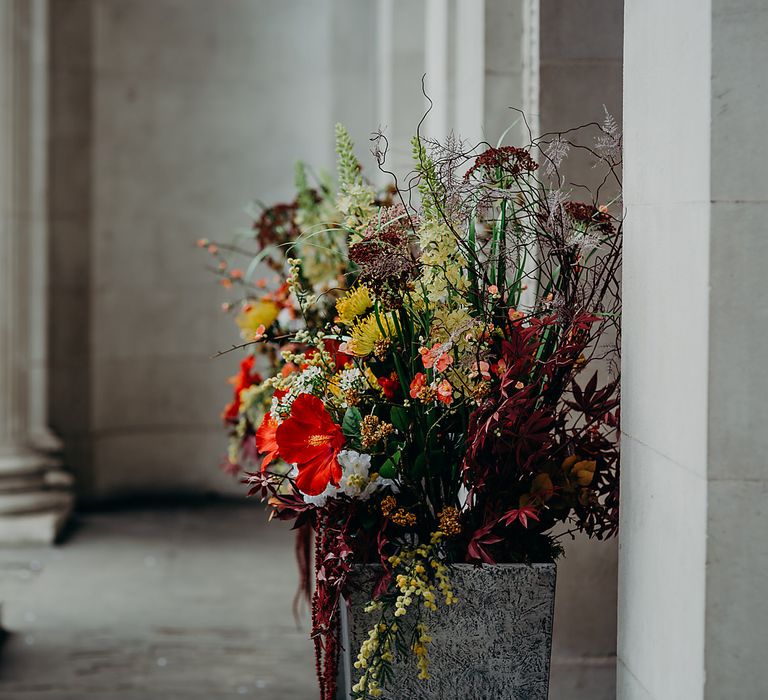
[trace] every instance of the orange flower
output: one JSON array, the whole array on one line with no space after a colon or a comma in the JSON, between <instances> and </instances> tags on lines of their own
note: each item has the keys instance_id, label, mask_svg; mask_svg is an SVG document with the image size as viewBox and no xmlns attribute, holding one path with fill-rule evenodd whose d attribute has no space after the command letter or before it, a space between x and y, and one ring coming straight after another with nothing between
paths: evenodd
<instances>
[{"instance_id":1,"label":"orange flower","mask_svg":"<svg viewBox=\"0 0 768 700\"><path fill-rule=\"evenodd\" d=\"M265 415L261 424L256 433L256 444L258 452L265 454L261 466L261 471L265 471L266 467L275 459L279 457L279 450L276 435L278 424L277 420L269 412Z\"/></svg>"},{"instance_id":2,"label":"orange flower","mask_svg":"<svg viewBox=\"0 0 768 700\"><path fill-rule=\"evenodd\" d=\"M286 462L295 463L299 472L295 483L303 493L312 496L321 494L329 483L338 484L343 471L336 458L345 440L340 427L334 423L321 400L311 394L301 394L293 401L290 417L280 424L276 431L276 439L280 455Z\"/></svg>"},{"instance_id":3,"label":"orange flower","mask_svg":"<svg viewBox=\"0 0 768 700\"><path fill-rule=\"evenodd\" d=\"M254 371L255 358L252 354L241 360L239 373L228 380L234 386L234 392L233 401L226 406L222 417L227 421L237 421L238 416L241 405L241 400L240 395L243 390L261 382L262 378L258 372Z\"/></svg>"},{"instance_id":4,"label":"orange flower","mask_svg":"<svg viewBox=\"0 0 768 700\"><path fill-rule=\"evenodd\" d=\"M442 372L453 363L453 357L448 354L441 343L435 343L431 349L424 347L419 349L424 367L428 369L434 367L438 372Z\"/></svg>"}]
</instances>

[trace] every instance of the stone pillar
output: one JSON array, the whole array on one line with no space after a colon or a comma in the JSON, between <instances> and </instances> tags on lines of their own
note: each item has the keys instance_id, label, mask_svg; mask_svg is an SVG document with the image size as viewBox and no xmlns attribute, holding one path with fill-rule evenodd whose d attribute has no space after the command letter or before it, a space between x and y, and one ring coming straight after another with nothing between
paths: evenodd
<instances>
[{"instance_id":1,"label":"stone pillar","mask_svg":"<svg viewBox=\"0 0 768 700\"><path fill-rule=\"evenodd\" d=\"M484 136L494 147L503 134L505 145L520 145L528 142L529 135L518 110L523 110L534 137L539 133L539 0L522 0L510 3L505 0L485 0L485 36L483 109Z\"/></svg>"},{"instance_id":2,"label":"stone pillar","mask_svg":"<svg viewBox=\"0 0 768 700\"><path fill-rule=\"evenodd\" d=\"M29 381L29 421L31 442L35 447L53 454L60 453L64 446L48 425L48 297L49 293L48 162L48 88L48 0L30 0L30 49L32 57L30 88L30 202L29 246L30 250L29 285L30 324Z\"/></svg>"},{"instance_id":3,"label":"stone pillar","mask_svg":"<svg viewBox=\"0 0 768 700\"><path fill-rule=\"evenodd\" d=\"M425 31L424 35L425 57L425 82L426 92L432 104L424 126L424 136L442 141L448 136L451 120L451 47L450 43L451 5L450 0L425 0Z\"/></svg>"},{"instance_id":4,"label":"stone pillar","mask_svg":"<svg viewBox=\"0 0 768 700\"><path fill-rule=\"evenodd\" d=\"M375 109L379 125L390 143L386 167L402 179L412 168L412 162L410 141L424 112L421 78L425 71L425 47L426 15L423 3L415 3L410 0L377 0L375 25L376 45L376 64L374 74L376 92ZM390 183L389 176L381 174L378 182L383 185Z\"/></svg>"},{"instance_id":5,"label":"stone pillar","mask_svg":"<svg viewBox=\"0 0 768 700\"><path fill-rule=\"evenodd\" d=\"M768 149L764 121L768 106L765 66L768 61L768 6L755 0L626 0L624 98L626 235L624 274L622 500L619 573L619 646L618 697L627 700L748 699L766 697L768 666L765 662L765 631L768 627L768 540L768 472L765 459L768 452L768 370L765 365L768 307L764 286L768 249Z\"/></svg>"},{"instance_id":6,"label":"stone pillar","mask_svg":"<svg viewBox=\"0 0 768 700\"><path fill-rule=\"evenodd\" d=\"M66 476L62 477L56 462L31 446L29 424L30 291L29 278L30 238L35 219L31 164L33 133L32 99L35 78L42 66L35 66L33 32L33 11L35 3L24 0L3 0L0 4L0 168L4 169L0 176L0 543L52 542L70 511L72 499Z\"/></svg>"},{"instance_id":7,"label":"stone pillar","mask_svg":"<svg viewBox=\"0 0 768 700\"><path fill-rule=\"evenodd\" d=\"M473 144L478 142L484 137L485 59L486 5L485 0L456 0L456 19L454 29L455 63L455 87L454 92L455 130L457 135Z\"/></svg>"}]
</instances>

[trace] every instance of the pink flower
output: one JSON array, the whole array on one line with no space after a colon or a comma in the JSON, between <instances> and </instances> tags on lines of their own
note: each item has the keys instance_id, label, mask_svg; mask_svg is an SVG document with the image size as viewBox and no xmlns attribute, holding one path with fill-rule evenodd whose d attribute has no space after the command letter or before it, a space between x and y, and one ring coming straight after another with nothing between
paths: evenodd
<instances>
[{"instance_id":1,"label":"pink flower","mask_svg":"<svg viewBox=\"0 0 768 700\"><path fill-rule=\"evenodd\" d=\"M230 275L232 279L242 279L243 275L244 274L242 270L238 268L237 268L230 270Z\"/></svg>"},{"instance_id":2,"label":"pink flower","mask_svg":"<svg viewBox=\"0 0 768 700\"><path fill-rule=\"evenodd\" d=\"M450 405L453 401L453 389L451 385L448 380L444 379L437 385L437 395L439 400L446 405Z\"/></svg>"},{"instance_id":3,"label":"pink flower","mask_svg":"<svg viewBox=\"0 0 768 700\"><path fill-rule=\"evenodd\" d=\"M488 380L491 378L490 371L490 366L488 362L484 361L474 362L472 369L472 374L475 376L479 376L483 379Z\"/></svg>"},{"instance_id":4,"label":"pink flower","mask_svg":"<svg viewBox=\"0 0 768 700\"><path fill-rule=\"evenodd\" d=\"M497 295L499 291L497 285L489 285L488 290L489 294L493 295Z\"/></svg>"}]
</instances>

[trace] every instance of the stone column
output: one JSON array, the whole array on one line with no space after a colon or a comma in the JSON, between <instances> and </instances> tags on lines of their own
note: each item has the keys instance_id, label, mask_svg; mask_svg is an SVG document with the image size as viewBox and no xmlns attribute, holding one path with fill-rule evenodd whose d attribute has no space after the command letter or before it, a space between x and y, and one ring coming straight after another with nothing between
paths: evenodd
<instances>
[{"instance_id":1,"label":"stone column","mask_svg":"<svg viewBox=\"0 0 768 700\"><path fill-rule=\"evenodd\" d=\"M455 61L455 87L454 91L455 129L457 135L474 145L483 138L485 83L486 5L485 0L457 0L454 31Z\"/></svg>"},{"instance_id":2,"label":"stone column","mask_svg":"<svg viewBox=\"0 0 768 700\"><path fill-rule=\"evenodd\" d=\"M425 31L424 35L425 57L425 85L427 94L432 103L430 111L424 124L424 136L442 141L447 137L452 122L451 97L451 53L450 32L452 8L449 0L425 0Z\"/></svg>"},{"instance_id":3,"label":"stone column","mask_svg":"<svg viewBox=\"0 0 768 700\"><path fill-rule=\"evenodd\" d=\"M386 167L402 179L412 168L411 148L410 141L425 110L421 79L425 71L425 37L426 15L424 3L415 3L410 0L377 0L375 24L376 46L376 62L374 76L376 87L375 110L378 122L390 142ZM379 184L389 184L390 178L386 175L380 175Z\"/></svg>"},{"instance_id":4,"label":"stone column","mask_svg":"<svg viewBox=\"0 0 768 700\"><path fill-rule=\"evenodd\" d=\"M485 139L495 146L503 134L505 145L520 145L528 142L529 136L519 112L513 110L523 110L533 135L539 134L539 36L541 30L539 20L539 0L522 0L510 3L505 0L485 0L485 41L483 95L484 117L483 121Z\"/></svg>"},{"instance_id":5,"label":"stone column","mask_svg":"<svg viewBox=\"0 0 768 700\"><path fill-rule=\"evenodd\" d=\"M35 447L54 454L62 452L63 444L48 426L48 313L49 277L48 272L49 254L48 203L48 88L48 0L30 0L30 49L32 57L30 88L30 214L29 244L30 252L29 283L30 326L29 379L29 414L31 442Z\"/></svg>"},{"instance_id":6,"label":"stone column","mask_svg":"<svg viewBox=\"0 0 768 700\"><path fill-rule=\"evenodd\" d=\"M624 113L626 226L624 275L622 501L619 571L619 646L618 697L627 700L748 699L766 697L768 666L765 662L765 631L768 627L768 506L768 429L768 369L764 360L768 333L768 298L765 293L765 269L768 262L768 145L764 122L768 107L768 87L764 67L768 62L768 5L756 0L626 0L625 17Z\"/></svg>"},{"instance_id":7,"label":"stone column","mask_svg":"<svg viewBox=\"0 0 768 700\"><path fill-rule=\"evenodd\" d=\"M0 543L52 542L70 511L72 500L66 476L62 477L56 462L30 445L29 400L30 313L29 258L31 233L34 220L31 158L33 133L32 102L35 76L41 68L33 60L33 3L26 0L1 0L0 5L0 169L0 332Z\"/></svg>"}]
</instances>

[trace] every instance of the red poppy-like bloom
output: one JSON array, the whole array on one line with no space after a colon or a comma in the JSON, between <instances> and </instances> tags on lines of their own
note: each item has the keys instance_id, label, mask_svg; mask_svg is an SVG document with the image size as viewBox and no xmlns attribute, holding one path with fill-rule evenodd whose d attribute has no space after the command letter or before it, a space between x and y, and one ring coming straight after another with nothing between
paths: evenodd
<instances>
[{"instance_id":1,"label":"red poppy-like bloom","mask_svg":"<svg viewBox=\"0 0 768 700\"><path fill-rule=\"evenodd\" d=\"M223 414L224 421L237 421L238 416L241 405L241 400L240 395L243 390L261 382L262 378L260 374L254 370L255 358L252 354L241 360L239 373L228 380L234 386L234 392L233 401L226 405Z\"/></svg>"},{"instance_id":2,"label":"red poppy-like bloom","mask_svg":"<svg viewBox=\"0 0 768 700\"><path fill-rule=\"evenodd\" d=\"M321 400L311 394L301 394L293 401L290 417L281 423L276 430L276 439L280 456L287 462L296 464L299 472L296 481L297 487L304 493L311 496L321 494L330 483L337 484L343 472L336 458L345 440L340 427L334 423Z\"/></svg>"},{"instance_id":3,"label":"red poppy-like bloom","mask_svg":"<svg viewBox=\"0 0 768 700\"><path fill-rule=\"evenodd\" d=\"M278 422L270 413L267 413L256 433L255 439L258 452L264 455L261 466L261 471L264 471L269 464L279 456L279 449L276 437Z\"/></svg>"},{"instance_id":4,"label":"red poppy-like bloom","mask_svg":"<svg viewBox=\"0 0 768 700\"><path fill-rule=\"evenodd\" d=\"M389 376L382 377L378 377L377 381L383 392L386 398L390 400L394 398L400 385L398 380L397 373L393 371Z\"/></svg>"}]
</instances>

